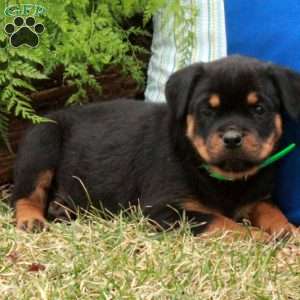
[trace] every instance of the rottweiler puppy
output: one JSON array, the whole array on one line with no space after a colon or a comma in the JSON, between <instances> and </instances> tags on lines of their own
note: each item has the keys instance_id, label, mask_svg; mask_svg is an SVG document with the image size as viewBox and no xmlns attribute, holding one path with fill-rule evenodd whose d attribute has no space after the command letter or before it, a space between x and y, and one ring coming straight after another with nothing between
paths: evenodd
<instances>
[{"instance_id":1,"label":"rottweiler puppy","mask_svg":"<svg viewBox=\"0 0 300 300\"><path fill-rule=\"evenodd\" d=\"M153 104L123 99L114 101L64 109L47 115L53 122L36 125L27 134L19 150L15 166L12 204L15 209L17 228L28 230L45 225L52 203L61 203L75 211L79 208L88 209L90 205L116 213L123 209L138 205L147 217L164 229L175 228L183 217L193 224L192 230L194 234L219 230L233 230L245 235L249 230L235 221L247 217L253 225L274 236L291 233L296 229L272 202L273 179L275 164L260 169L261 163L279 149L279 143L283 130L282 113L287 113L293 118L300 118L300 75L276 65L241 56L232 56L209 63L197 63L176 72L169 79L166 85L167 104Z\"/></svg>"}]
</instances>

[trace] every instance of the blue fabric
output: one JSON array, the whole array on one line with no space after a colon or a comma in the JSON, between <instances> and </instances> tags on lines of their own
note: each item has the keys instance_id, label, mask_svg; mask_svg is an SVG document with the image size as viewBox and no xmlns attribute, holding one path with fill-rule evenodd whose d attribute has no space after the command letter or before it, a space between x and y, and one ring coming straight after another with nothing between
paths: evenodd
<instances>
[{"instance_id":1,"label":"blue fabric","mask_svg":"<svg viewBox=\"0 0 300 300\"><path fill-rule=\"evenodd\" d=\"M273 1L251 0L225 0L225 11L227 42L227 46L228 54L237 54L237 53L280 64L300 72L300 0ZM290 221L297 225L300 225L300 125L285 116L284 123L285 128L283 140L283 145L287 145L293 142L297 144L297 148L285 158L278 162L279 168L274 198L277 202Z\"/></svg>"}]
</instances>

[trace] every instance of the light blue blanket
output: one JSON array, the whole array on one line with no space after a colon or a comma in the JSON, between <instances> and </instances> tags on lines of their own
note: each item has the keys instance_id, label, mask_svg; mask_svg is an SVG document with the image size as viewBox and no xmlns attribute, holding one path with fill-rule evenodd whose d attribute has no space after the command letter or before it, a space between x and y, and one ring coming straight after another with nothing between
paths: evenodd
<instances>
[{"instance_id":1,"label":"light blue blanket","mask_svg":"<svg viewBox=\"0 0 300 300\"><path fill-rule=\"evenodd\" d=\"M197 15L193 28L188 27L182 28L178 27L172 18L168 19L167 26L162 26L163 11L154 17L154 31L152 47L152 54L148 70L148 80L145 95L146 101L161 102L165 101L164 90L164 85L170 74L181 67L180 47L183 43L180 39L192 29L195 35L195 42L190 52L190 56L184 63L188 64L198 61L211 61L230 54L237 53L280 64L300 72L300 0L294 0L223 0L181 0L182 5L188 8L192 5L197 11ZM284 121L285 128L282 147L295 142L298 148L277 163L279 168L274 198L291 222L300 225L300 125L286 117Z\"/></svg>"},{"instance_id":2,"label":"light blue blanket","mask_svg":"<svg viewBox=\"0 0 300 300\"><path fill-rule=\"evenodd\" d=\"M251 0L225 0L225 19L226 25L227 47L228 54L234 54L238 53L277 63L288 67L300 72L300 0L271 1ZM276 187L274 193L274 197L278 204L291 222L300 225L300 124L293 121L286 117L283 141L282 145L285 146L291 143L296 143L298 148L278 163L279 166Z\"/></svg>"}]
</instances>

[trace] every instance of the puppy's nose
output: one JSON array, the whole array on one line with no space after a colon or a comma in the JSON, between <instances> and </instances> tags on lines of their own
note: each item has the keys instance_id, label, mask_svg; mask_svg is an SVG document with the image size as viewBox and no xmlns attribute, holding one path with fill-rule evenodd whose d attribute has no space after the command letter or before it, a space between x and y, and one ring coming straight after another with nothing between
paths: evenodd
<instances>
[{"instance_id":1,"label":"puppy's nose","mask_svg":"<svg viewBox=\"0 0 300 300\"><path fill-rule=\"evenodd\" d=\"M228 148L232 149L240 147L242 143L242 135L239 131L231 129L227 131L226 131L223 136L223 142L226 148Z\"/></svg>"}]
</instances>

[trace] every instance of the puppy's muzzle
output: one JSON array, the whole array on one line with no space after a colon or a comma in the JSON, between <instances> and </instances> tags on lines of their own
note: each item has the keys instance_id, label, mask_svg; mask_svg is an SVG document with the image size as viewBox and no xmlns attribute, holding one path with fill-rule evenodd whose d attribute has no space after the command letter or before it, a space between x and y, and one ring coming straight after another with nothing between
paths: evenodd
<instances>
[{"instance_id":1,"label":"puppy's muzzle","mask_svg":"<svg viewBox=\"0 0 300 300\"><path fill-rule=\"evenodd\" d=\"M232 129L229 129L224 133L222 137L224 145L227 149L233 149L240 148L242 144L242 140L243 138L242 134L239 130L231 128Z\"/></svg>"}]
</instances>

